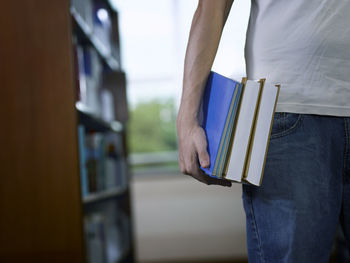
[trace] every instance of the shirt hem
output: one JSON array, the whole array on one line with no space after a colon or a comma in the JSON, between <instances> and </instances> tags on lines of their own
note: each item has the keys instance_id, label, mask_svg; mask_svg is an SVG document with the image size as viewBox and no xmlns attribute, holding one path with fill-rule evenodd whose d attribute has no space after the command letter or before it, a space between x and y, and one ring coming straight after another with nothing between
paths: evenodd
<instances>
[{"instance_id":1,"label":"shirt hem","mask_svg":"<svg viewBox=\"0 0 350 263\"><path fill-rule=\"evenodd\" d=\"M349 117L350 115L350 107L331 106L329 105L322 105L300 104L278 103L277 102L276 108L276 112L287 112L296 113L307 114L328 115L332 116Z\"/></svg>"}]
</instances>

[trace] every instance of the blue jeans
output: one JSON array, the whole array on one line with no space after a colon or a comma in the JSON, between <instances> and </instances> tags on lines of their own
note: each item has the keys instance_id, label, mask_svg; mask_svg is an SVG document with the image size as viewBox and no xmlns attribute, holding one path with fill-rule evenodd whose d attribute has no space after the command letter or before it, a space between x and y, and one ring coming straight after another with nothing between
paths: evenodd
<instances>
[{"instance_id":1,"label":"blue jeans","mask_svg":"<svg viewBox=\"0 0 350 263\"><path fill-rule=\"evenodd\" d=\"M249 263L271 263L283 262L302 263L317 263L328 262L338 224L341 223L349 246L350 236L350 117L342 117L308 114L279 112L275 113L262 184L259 188L249 185L243 185L243 202L246 215L246 222L248 253Z\"/></svg>"}]
</instances>

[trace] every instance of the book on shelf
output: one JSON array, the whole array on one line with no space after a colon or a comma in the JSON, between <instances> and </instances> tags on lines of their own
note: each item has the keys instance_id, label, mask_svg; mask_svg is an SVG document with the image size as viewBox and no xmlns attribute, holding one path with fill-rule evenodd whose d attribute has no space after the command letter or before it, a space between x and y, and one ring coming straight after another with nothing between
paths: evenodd
<instances>
[{"instance_id":1,"label":"book on shelf","mask_svg":"<svg viewBox=\"0 0 350 263\"><path fill-rule=\"evenodd\" d=\"M127 250L129 246L130 240L129 231L128 233L129 225L129 220L128 216L124 213L120 204L116 206L110 203L106 203L103 207L103 212L108 220L106 220L106 233L107 247L106 245L107 262L120 262L123 255Z\"/></svg>"},{"instance_id":2,"label":"book on shelf","mask_svg":"<svg viewBox=\"0 0 350 263\"><path fill-rule=\"evenodd\" d=\"M252 184L257 186L261 185L274 115L279 94L280 86L268 82L264 79L256 80L248 80L244 78L239 82L223 76L215 72L211 71L208 77L201 104L199 114L199 119L202 127L205 131L207 138L208 145L207 149L210 157L210 166L206 168L200 167L205 173L212 177L226 179L231 181Z\"/></svg>"},{"instance_id":3,"label":"book on shelf","mask_svg":"<svg viewBox=\"0 0 350 263\"><path fill-rule=\"evenodd\" d=\"M126 84L126 74L123 72L106 72L103 77L102 85L103 89L107 90L111 92L113 98L114 112L113 116L120 122L124 123L128 120L129 116L127 100Z\"/></svg>"},{"instance_id":4,"label":"book on shelf","mask_svg":"<svg viewBox=\"0 0 350 263\"><path fill-rule=\"evenodd\" d=\"M105 142L104 151L105 157L104 166L105 166L104 170L106 174L105 179L105 183L104 183L106 190L114 187L119 187L124 188L127 186L126 175L126 171L124 167L126 163L123 158L122 139L120 135L115 133L106 133L105 136Z\"/></svg>"},{"instance_id":5,"label":"book on shelf","mask_svg":"<svg viewBox=\"0 0 350 263\"><path fill-rule=\"evenodd\" d=\"M129 248L130 239L129 230L128 232L130 222L128 216L122 211L120 206L113 203L104 203L102 206L87 213L84 217L85 242L87 250L87 262L92 263L109 263L120 262L123 255Z\"/></svg>"},{"instance_id":6,"label":"book on shelf","mask_svg":"<svg viewBox=\"0 0 350 263\"><path fill-rule=\"evenodd\" d=\"M80 160L80 169L82 196L84 197L92 193L100 192L106 190L118 188L127 188L127 179L126 162L123 157L122 140L121 135L113 132L100 133L96 132L86 132L84 125L80 124L78 128L79 156Z\"/></svg>"},{"instance_id":7,"label":"book on shelf","mask_svg":"<svg viewBox=\"0 0 350 263\"><path fill-rule=\"evenodd\" d=\"M104 121L109 122L111 122L115 120L115 108L114 99L113 95L111 91L103 88L102 87L100 92L101 102L101 117Z\"/></svg>"},{"instance_id":8,"label":"book on shelf","mask_svg":"<svg viewBox=\"0 0 350 263\"><path fill-rule=\"evenodd\" d=\"M117 120L125 121L127 118L126 85L125 74L122 72L109 72L104 70L102 62L94 48L74 43L74 58L77 101L91 114L107 122L111 122Z\"/></svg>"},{"instance_id":9,"label":"book on shelf","mask_svg":"<svg viewBox=\"0 0 350 263\"><path fill-rule=\"evenodd\" d=\"M79 123L78 128L78 136L79 154L80 168L81 188L81 192L82 196L84 196L88 195L89 191L89 183L87 169L86 164L86 160L85 135L85 127Z\"/></svg>"},{"instance_id":10,"label":"book on shelf","mask_svg":"<svg viewBox=\"0 0 350 263\"><path fill-rule=\"evenodd\" d=\"M101 133L93 132L86 135L85 144L86 142L86 160L87 174L89 182L89 193L97 192L101 191L105 189L104 185L105 181L104 160L105 162L104 147L104 135Z\"/></svg>"},{"instance_id":11,"label":"book on shelf","mask_svg":"<svg viewBox=\"0 0 350 263\"><path fill-rule=\"evenodd\" d=\"M105 54L111 55L111 51L112 41L111 37L112 29L111 13L110 12L107 3L104 1L99 0L95 0L94 2L93 0L93 34L96 38L96 39L100 44L103 49Z\"/></svg>"},{"instance_id":12,"label":"book on shelf","mask_svg":"<svg viewBox=\"0 0 350 263\"><path fill-rule=\"evenodd\" d=\"M76 60L75 64L77 65L76 70L77 87L78 99L82 104L89 108L92 113L97 116L101 116L101 109L100 88L102 81L103 66L101 61L95 49L87 46L83 46L76 44L75 46Z\"/></svg>"},{"instance_id":13,"label":"book on shelf","mask_svg":"<svg viewBox=\"0 0 350 263\"><path fill-rule=\"evenodd\" d=\"M98 213L94 213L84 217L84 226L86 234L85 238L85 242L87 255L87 262L92 263L103 263L107 261L106 245L107 245L106 234L107 236L106 218L103 213L99 212Z\"/></svg>"}]
</instances>

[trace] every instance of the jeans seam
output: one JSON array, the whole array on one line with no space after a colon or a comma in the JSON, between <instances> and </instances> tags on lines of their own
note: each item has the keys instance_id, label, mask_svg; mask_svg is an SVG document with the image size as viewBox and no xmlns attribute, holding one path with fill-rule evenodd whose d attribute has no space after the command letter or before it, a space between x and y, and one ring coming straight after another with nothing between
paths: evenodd
<instances>
[{"instance_id":1,"label":"jeans seam","mask_svg":"<svg viewBox=\"0 0 350 263\"><path fill-rule=\"evenodd\" d=\"M289 129L276 134L271 134L271 137L269 138L273 139L285 136L295 131L295 129L301 125L301 119L302 119L304 115L302 114L300 114L298 118L294 124Z\"/></svg>"},{"instance_id":2,"label":"jeans seam","mask_svg":"<svg viewBox=\"0 0 350 263\"><path fill-rule=\"evenodd\" d=\"M343 184L346 180L346 163L349 150L349 141L348 126L346 118L343 118L344 122L345 136L345 143L343 159L343 169L342 174Z\"/></svg>"},{"instance_id":3,"label":"jeans seam","mask_svg":"<svg viewBox=\"0 0 350 263\"><path fill-rule=\"evenodd\" d=\"M261 263L263 263L265 262L263 253L262 248L261 241L259 233L257 226L254 210L253 206L252 195L250 190L249 193L249 197L250 207L250 211L252 215L252 227L256 236L256 237L258 241L259 256L260 256Z\"/></svg>"}]
</instances>

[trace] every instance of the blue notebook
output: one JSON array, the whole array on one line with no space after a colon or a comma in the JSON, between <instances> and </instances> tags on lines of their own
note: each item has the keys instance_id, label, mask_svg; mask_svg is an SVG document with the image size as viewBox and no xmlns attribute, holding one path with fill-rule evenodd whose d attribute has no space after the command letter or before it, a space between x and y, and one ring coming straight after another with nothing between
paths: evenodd
<instances>
[{"instance_id":1,"label":"blue notebook","mask_svg":"<svg viewBox=\"0 0 350 263\"><path fill-rule=\"evenodd\" d=\"M218 178L222 178L225 167L227 164L227 156L231 135L236 119L242 92L242 84L212 71L210 71L204 92L202 104L201 106L202 116L201 126L205 131L207 138L208 145L207 149L210 157L210 166L207 168L200 167L205 173L212 177Z\"/></svg>"}]
</instances>

